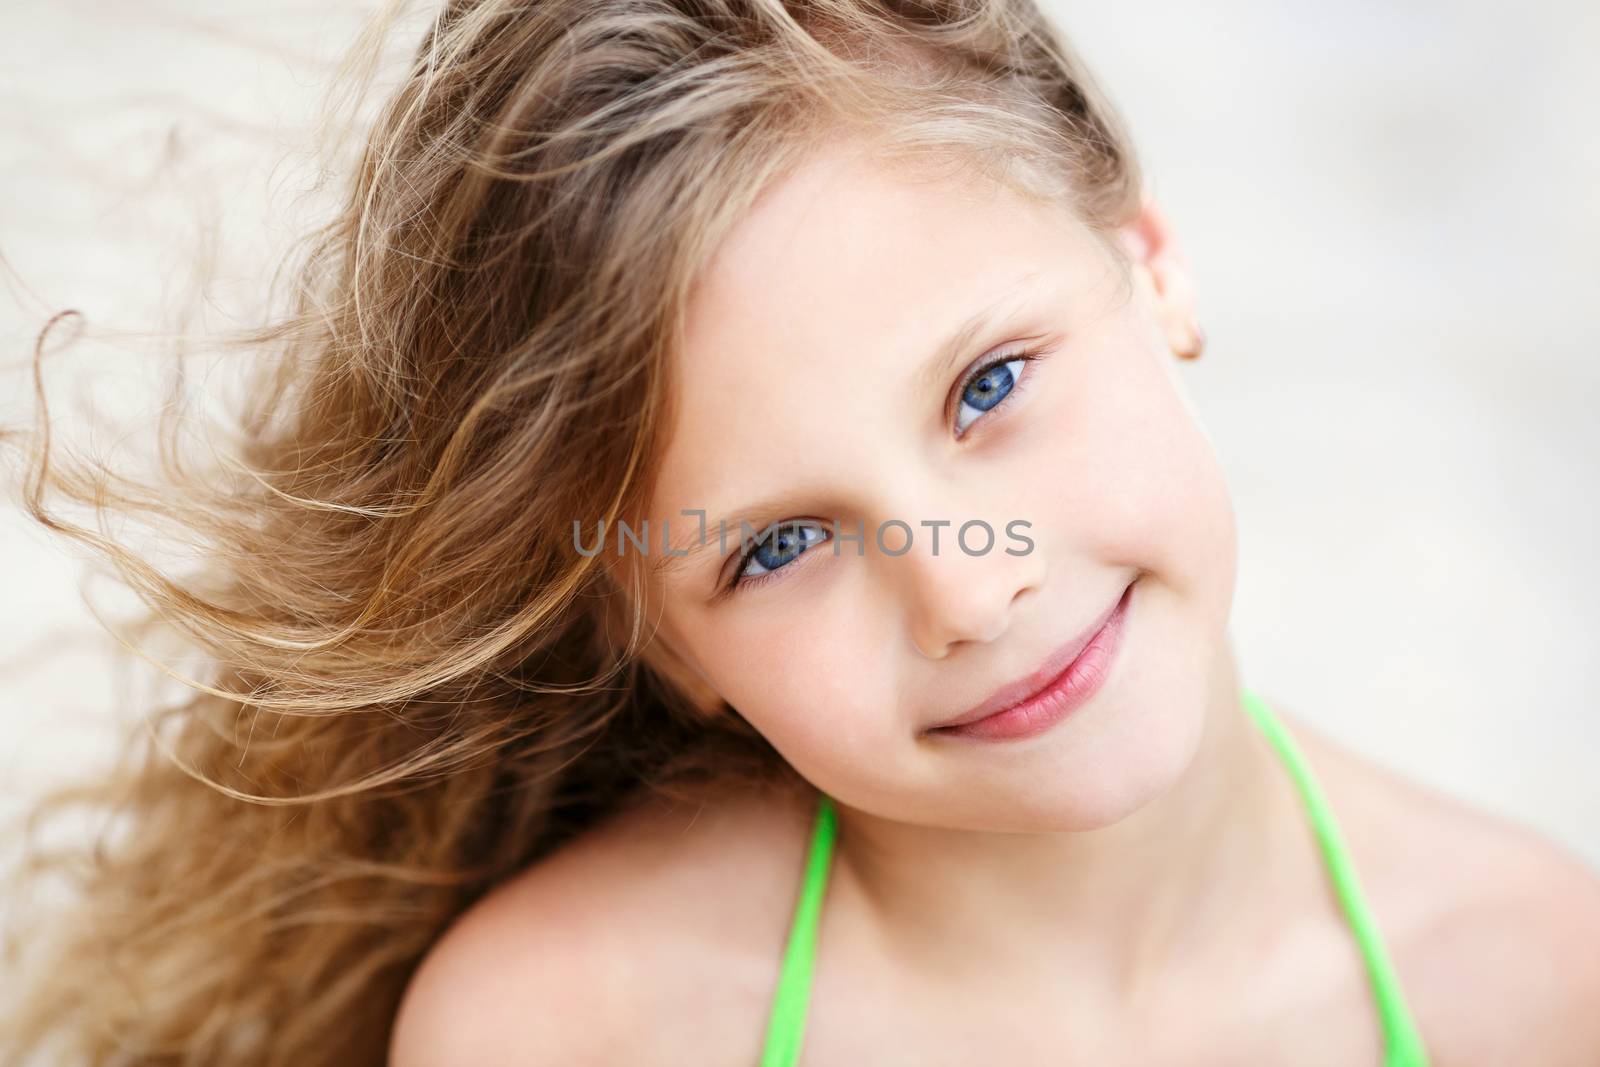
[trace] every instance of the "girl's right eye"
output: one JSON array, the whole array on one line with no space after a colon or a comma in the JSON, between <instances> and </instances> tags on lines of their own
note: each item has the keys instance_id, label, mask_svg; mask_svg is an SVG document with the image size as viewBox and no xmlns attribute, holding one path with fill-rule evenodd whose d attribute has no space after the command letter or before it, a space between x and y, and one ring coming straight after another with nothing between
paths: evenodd
<instances>
[{"instance_id":1,"label":"girl's right eye","mask_svg":"<svg viewBox=\"0 0 1600 1067\"><path fill-rule=\"evenodd\" d=\"M728 592L768 581L773 573L790 563L826 536L826 529L818 523L795 520L776 525L768 536L756 541L740 559L727 588Z\"/></svg>"}]
</instances>

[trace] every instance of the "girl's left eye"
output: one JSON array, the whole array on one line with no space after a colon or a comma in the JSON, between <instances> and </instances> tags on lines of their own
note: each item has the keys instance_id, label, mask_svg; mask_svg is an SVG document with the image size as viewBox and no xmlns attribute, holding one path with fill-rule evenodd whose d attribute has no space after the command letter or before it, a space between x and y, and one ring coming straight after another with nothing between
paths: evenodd
<instances>
[{"instance_id":1,"label":"girl's left eye","mask_svg":"<svg viewBox=\"0 0 1600 1067\"><path fill-rule=\"evenodd\" d=\"M1001 355L985 364L964 380L960 388L955 419L955 429L958 436L964 434L969 427L984 415L1002 404L1018 386L1023 364L1031 362L1040 356L1037 352L1024 350Z\"/></svg>"}]
</instances>

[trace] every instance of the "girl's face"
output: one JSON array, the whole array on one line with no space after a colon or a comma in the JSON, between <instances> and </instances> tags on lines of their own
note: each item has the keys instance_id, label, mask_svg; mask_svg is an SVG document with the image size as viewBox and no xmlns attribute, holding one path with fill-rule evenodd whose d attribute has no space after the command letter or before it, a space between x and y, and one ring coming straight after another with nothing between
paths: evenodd
<instances>
[{"instance_id":1,"label":"girl's face","mask_svg":"<svg viewBox=\"0 0 1600 1067\"><path fill-rule=\"evenodd\" d=\"M695 292L678 369L679 408L649 516L658 634L701 701L728 700L809 782L852 807L901 821L974 829L1083 830L1115 822L1167 788L1191 761L1203 729L1213 665L1224 650L1235 575L1235 523L1223 475L1172 368L1192 320L1186 277L1170 234L1153 206L1117 234L1133 263L1131 278L1069 208L1041 206L995 186L914 177L835 148L767 192L719 250ZM1062 721L1034 736L994 742L928 731L1028 674L1110 610L1133 581L1118 653L1100 690ZM687 557L666 556L659 537L662 518ZM807 520L780 545L768 524Z\"/></svg>"}]
</instances>

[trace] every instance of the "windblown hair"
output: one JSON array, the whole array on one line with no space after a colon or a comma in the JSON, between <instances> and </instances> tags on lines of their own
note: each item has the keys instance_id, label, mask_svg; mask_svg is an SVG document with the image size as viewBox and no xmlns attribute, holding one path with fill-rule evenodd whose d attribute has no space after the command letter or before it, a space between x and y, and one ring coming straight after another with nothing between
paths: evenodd
<instances>
[{"instance_id":1,"label":"windblown hair","mask_svg":"<svg viewBox=\"0 0 1600 1067\"><path fill-rule=\"evenodd\" d=\"M1141 184L1126 134L1055 26L1027 0L485 0L447 3L431 20L397 87L375 112L338 211L284 262L292 284L261 326L226 337L255 355L230 450L205 463L178 453L177 409L162 411L162 473L143 480L99 462L53 460L41 367L47 324L35 349L36 425L0 438L26 460L21 497L31 518L107 560L143 605L134 635L183 637L203 652L182 702L153 709L125 741L115 775L57 790L34 805L28 829L73 812L104 820L107 830L77 848L30 848L15 890L61 875L72 888L49 913L18 920L8 948L18 969L25 939L31 966L8 980L0 1017L0 1061L47 1054L49 1064L351 1066L383 1064L392 1021L410 974L442 931L479 897L613 810L632 793L736 776L768 784L793 771L733 707L697 708L672 681L671 654L651 641L646 572L639 564L575 551L573 525L640 521L672 419L672 362L692 285L721 239L764 189L842 133L866 139L884 159L971 174L1073 208L1101 235L1136 212ZM52 492L105 518L139 516L201 553L193 573L166 573L105 530L69 521L46 503ZM393 12L362 39L366 50L396 33Z\"/></svg>"}]
</instances>

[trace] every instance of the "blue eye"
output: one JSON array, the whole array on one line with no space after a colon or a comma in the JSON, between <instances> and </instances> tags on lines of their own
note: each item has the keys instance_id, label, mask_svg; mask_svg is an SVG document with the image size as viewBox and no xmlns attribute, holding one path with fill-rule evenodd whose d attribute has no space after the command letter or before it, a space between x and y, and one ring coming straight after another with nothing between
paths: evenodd
<instances>
[{"instance_id":1,"label":"blue eye","mask_svg":"<svg viewBox=\"0 0 1600 1067\"><path fill-rule=\"evenodd\" d=\"M772 526L769 535L755 543L738 561L733 573L718 595L718 600L744 587L761 584L826 537L826 529L818 523L802 520L789 520ZM965 379L960 388L960 400L955 419L957 436L961 435L982 416L999 407L1020 388L1026 388L1021 376L1022 365L1044 357L1045 351L1026 349L1002 354L980 367Z\"/></svg>"},{"instance_id":2,"label":"blue eye","mask_svg":"<svg viewBox=\"0 0 1600 1067\"><path fill-rule=\"evenodd\" d=\"M956 433L961 434L984 414L1001 404L1015 387L1023 364L1036 357L1033 353L1023 352L1003 356L982 367L963 384L956 416Z\"/></svg>"},{"instance_id":3,"label":"blue eye","mask_svg":"<svg viewBox=\"0 0 1600 1067\"><path fill-rule=\"evenodd\" d=\"M825 536L825 529L818 524L799 521L792 521L776 525L768 536L756 542L740 560L730 587L746 585L789 564ZM752 572L751 567L761 568Z\"/></svg>"}]
</instances>

